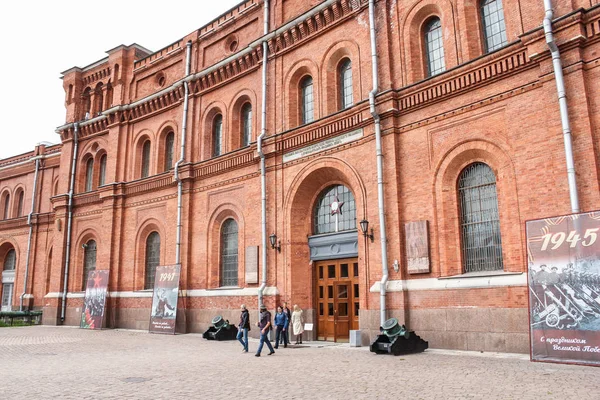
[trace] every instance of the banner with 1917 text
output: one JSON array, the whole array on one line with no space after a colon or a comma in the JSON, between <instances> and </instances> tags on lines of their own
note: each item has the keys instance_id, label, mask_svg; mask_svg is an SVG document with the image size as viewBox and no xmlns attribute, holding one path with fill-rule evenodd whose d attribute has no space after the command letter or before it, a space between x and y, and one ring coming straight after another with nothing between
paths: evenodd
<instances>
[{"instance_id":1,"label":"banner with 1917 text","mask_svg":"<svg viewBox=\"0 0 600 400\"><path fill-rule=\"evenodd\" d=\"M526 222L528 255L531 355L532 360L595 365L600 365L600 211L544 219Z\"/></svg>"},{"instance_id":2,"label":"banner with 1917 text","mask_svg":"<svg viewBox=\"0 0 600 400\"><path fill-rule=\"evenodd\" d=\"M104 315L108 284L109 280L109 270L92 270L94 271L89 271L86 283L86 287L84 303L80 324L80 328L93 330L102 329L102 324Z\"/></svg>"},{"instance_id":3,"label":"banner with 1917 text","mask_svg":"<svg viewBox=\"0 0 600 400\"><path fill-rule=\"evenodd\" d=\"M149 330L152 333L175 334L177 308L180 273L180 265L173 265L171 266L159 266L156 268L154 289Z\"/></svg>"}]
</instances>

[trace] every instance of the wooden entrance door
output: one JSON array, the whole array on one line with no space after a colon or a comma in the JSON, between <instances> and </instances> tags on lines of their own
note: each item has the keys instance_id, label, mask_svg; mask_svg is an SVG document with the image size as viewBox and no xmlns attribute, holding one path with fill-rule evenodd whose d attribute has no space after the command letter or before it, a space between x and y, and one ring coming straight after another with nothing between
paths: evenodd
<instances>
[{"instance_id":1,"label":"wooden entrance door","mask_svg":"<svg viewBox=\"0 0 600 400\"><path fill-rule=\"evenodd\" d=\"M358 329L359 294L358 263L357 258L338 260L316 262L316 284L317 336L319 340L336 341L349 341L349 331Z\"/></svg>"}]
</instances>

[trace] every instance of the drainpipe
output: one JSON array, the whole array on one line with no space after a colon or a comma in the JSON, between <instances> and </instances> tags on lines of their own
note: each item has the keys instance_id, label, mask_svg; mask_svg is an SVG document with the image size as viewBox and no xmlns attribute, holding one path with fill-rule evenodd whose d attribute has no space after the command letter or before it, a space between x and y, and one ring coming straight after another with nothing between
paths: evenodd
<instances>
[{"instance_id":1,"label":"drainpipe","mask_svg":"<svg viewBox=\"0 0 600 400\"><path fill-rule=\"evenodd\" d=\"M554 39L552 27L553 12L551 0L544 0L545 14L543 25L547 44L550 50L552 56L553 66L557 89L564 142L568 179L571 207L572 214L580 212L573 151L572 139L568 113L568 108L560 54L558 47Z\"/></svg>"},{"instance_id":2,"label":"drainpipe","mask_svg":"<svg viewBox=\"0 0 600 400\"><path fill-rule=\"evenodd\" d=\"M268 49L267 40L265 39L262 44L263 48L262 83L261 128L261 132L257 139L257 151L260 155L261 185L262 235L262 280L258 292L259 320L260 318L260 305L263 304L263 294L267 284L267 244L266 197L266 177L265 156L262 149L262 142L266 134L267 102L267 67ZM264 0L264 35L267 35L269 30L269 0Z\"/></svg>"},{"instance_id":3,"label":"drainpipe","mask_svg":"<svg viewBox=\"0 0 600 400\"><path fill-rule=\"evenodd\" d=\"M187 121L189 98L189 83L184 80L184 102L181 135L181 152L180 159L176 162L174 170L174 178L178 185L177 219L176 248L176 264L181 264L181 243L182 221L182 191L183 183L179 176L179 166L184 162L186 141ZM191 67L191 53L192 41L187 41L186 52L186 62L185 73L186 77L189 76Z\"/></svg>"},{"instance_id":4,"label":"drainpipe","mask_svg":"<svg viewBox=\"0 0 600 400\"><path fill-rule=\"evenodd\" d=\"M38 174L39 170L40 160L39 156L35 158L35 168L34 181L32 193L31 211L28 216L29 235L28 239L25 272L23 289L23 293L20 295L20 311L23 311L24 297L27 292L27 288L29 269L30 261L31 245L33 230L33 225L31 221L34 213L35 207L35 199L37 191Z\"/></svg>"},{"instance_id":5,"label":"drainpipe","mask_svg":"<svg viewBox=\"0 0 600 400\"><path fill-rule=\"evenodd\" d=\"M70 185L68 196L68 209L67 236L64 279L62 296L61 317L61 322L64 323L66 310L66 304L68 288L68 283L70 260L71 237L72 219L72 208L74 189L76 165L78 149L78 138L79 124L74 122L74 135L73 133L74 146L71 170Z\"/></svg>"},{"instance_id":6,"label":"drainpipe","mask_svg":"<svg viewBox=\"0 0 600 400\"><path fill-rule=\"evenodd\" d=\"M380 118L376 110L376 96L378 92L379 81L378 74L378 60L376 44L375 13L375 7L374 0L369 0L369 16L371 47L372 63L373 89L369 94L370 111L374 120L376 139L377 172L378 190L378 200L381 244L382 264L382 278L380 284L380 326L382 326L386 319L386 290L389 277L387 262L387 240L385 220L383 174L383 157L381 139L381 133Z\"/></svg>"}]
</instances>

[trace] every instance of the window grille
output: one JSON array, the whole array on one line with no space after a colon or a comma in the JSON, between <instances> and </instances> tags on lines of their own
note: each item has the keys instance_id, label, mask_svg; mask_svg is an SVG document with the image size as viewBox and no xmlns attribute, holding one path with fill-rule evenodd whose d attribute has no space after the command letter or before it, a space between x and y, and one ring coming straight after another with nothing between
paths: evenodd
<instances>
[{"instance_id":1,"label":"window grille","mask_svg":"<svg viewBox=\"0 0 600 400\"><path fill-rule=\"evenodd\" d=\"M89 192L92 191L93 168L93 159L90 158L87 162L86 165L86 173L85 188L85 192Z\"/></svg>"},{"instance_id":2,"label":"window grille","mask_svg":"<svg viewBox=\"0 0 600 400\"><path fill-rule=\"evenodd\" d=\"M144 178L149 176L150 162L150 147L151 145L149 140L148 140L144 142L142 152L142 166L141 177Z\"/></svg>"},{"instance_id":3,"label":"window grille","mask_svg":"<svg viewBox=\"0 0 600 400\"><path fill-rule=\"evenodd\" d=\"M213 157L220 156L222 151L222 125L223 119L221 114L219 114L214 118L213 125Z\"/></svg>"},{"instance_id":4,"label":"window grille","mask_svg":"<svg viewBox=\"0 0 600 400\"><path fill-rule=\"evenodd\" d=\"M340 84L341 108L345 109L353 105L353 92L352 69L352 64L350 60L346 58L340 67Z\"/></svg>"},{"instance_id":5,"label":"window grille","mask_svg":"<svg viewBox=\"0 0 600 400\"><path fill-rule=\"evenodd\" d=\"M460 201L461 244L464 272L473 272L503 270L503 261L496 184L496 178L490 167L483 163L474 163L463 170L459 178L458 186Z\"/></svg>"},{"instance_id":6,"label":"window grille","mask_svg":"<svg viewBox=\"0 0 600 400\"><path fill-rule=\"evenodd\" d=\"M506 45L507 41L505 24L502 0L482 0L480 7L481 7L481 11L486 48L487 53L493 51Z\"/></svg>"},{"instance_id":7,"label":"window grille","mask_svg":"<svg viewBox=\"0 0 600 400\"><path fill-rule=\"evenodd\" d=\"M159 264L160 260L160 235L156 232L152 232L148 237L146 241L146 249L145 272L145 282L144 289L153 289L154 285L156 268Z\"/></svg>"},{"instance_id":8,"label":"window grille","mask_svg":"<svg viewBox=\"0 0 600 400\"><path fill-rule=\"evenodd\" d=\"M440 18L432 18L427 24L425 30L425 37L428 73L428 76L433 76L445 71L445 61L444 54L442 28Z\"/></svg>"},{"instance_id":9,"label":"window grille","mask_svg":"<svg viewBox=\"0 0 600 400\"><path fill-rule=\"evenodd\" d=\"M85 290L86 288L87 281L90 271L94 271L96 268L96 262L97 246L95 240L91 240L87 242L84 252L84 266L82 280L82 289Z\"/></svg>"},{"instance_id":10,"label":"window grille","mask_svg":"<svg viewBox=\"0 0 600 400\"><path fill-rule=\"evenodd\" d=\"M16 253L14 249L10 249L6 254L3 268L4 271L8 271L15 270L16 264Z\"/></svg>"},{"instance_id":11,"label":"window grille","mask_svg":"<svg viewBox=\"0 0 600 400\"><path fill-rule=\"evenodd\" d=\"M356 229L356 206L354 197L351 191L346 187L342 185L335 185L324 190L319 196L314 209L314 234L321 234L351 230ZM342 203L341 212L332 215L332 209L330 205L336 201Z\"/></svg>"},{"instance_id":12,"label":"window grille","mask_svg":"<svg viewBox=\"0 0 600 400\"><path fill-rule=\"evenodd\" d=\"M301 82L301 103L302 107L301 111L302 119L302 123L305 124L313 122L314 118L314 108L313 85L313 80L311 76L306 76Z\"/></svg>"},{"instance_id":13,"label":"window grille","mask_svg":"<svg viewBox=\"0 0 600 400\"><path fill-rule=\"evenodd\" d=\"M236 221L232 219L226 220L221 229L221 286L238 286L238 225Z\"/></svg>"},{"instance_id":14,"label":"window grille","mask_svg":"<svg viewBox=\"0 0 600 400\"><path fill-rule=\"evenodd\" d=\"M252 107L250 103L246 103L242 109L242 132L243 138L242 143L244 147L250 145L252 138Z\"/></svg>"},{"instance_id":15,"label":"window grille","mask_svg":"<svg viewBox=\"0 0 600 400\"><path fill-rule=\"evenodd\" d=\"M101 157L100 161L100 165L99 178L98 186L101 186L105 184L106 166L107 160L107 156L106 154Z\"/></svg>"},{"instance_id":16,"label":"window grille","mask_svg":"<svg viewBox=\"0 0 600 400\"><path fill-rule=\"evenodd\" d=\"M174 139L174 132L170 131L167 135L165 141L165 152L164 171L166 171L170 170L173 166L173 161Z\"/></svg>"}]
</instances>

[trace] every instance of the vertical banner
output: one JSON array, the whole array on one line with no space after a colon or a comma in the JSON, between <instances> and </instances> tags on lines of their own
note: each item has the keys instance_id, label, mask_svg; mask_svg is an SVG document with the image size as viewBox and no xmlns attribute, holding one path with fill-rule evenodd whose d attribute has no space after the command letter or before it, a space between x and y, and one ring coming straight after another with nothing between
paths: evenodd
<instances>
[{"instance_id":1,"label":"vertical banner","mask_svg":"<svg viewBox=\"0 0 600 400\"><path fill-rule=\"evenodd\" d=\"M89 272L86 285L84 304L80 325L80 328L93 330L102 329L102 325L104 314L109 278L109 270L94 270Z\"/></svg>"},{"instance_id":2,"label":"vertical banner","mask_svg":"<svg viewBox=\"0 0 600 400\"><path fill-rule=\"evenodd\" d=\"M528 270L531 342L531 360L596 365L600 366L600 211L530 221L526 223L529 266Z\"/></svg>"},{"instance_id":3,"label":"vertical banner","mask_svg":"<svg viewBox=\"0 0 600 400\"><path fill-rule=\"evenodd\" d=\"M180 265L173 265L171 266L159 266L156 268L153 298L150 321L149 331L153 333L174 334L175 332L180 272Z\"/></svg>"}]
</instances>

